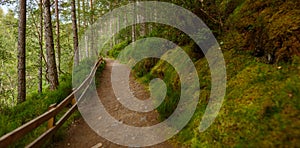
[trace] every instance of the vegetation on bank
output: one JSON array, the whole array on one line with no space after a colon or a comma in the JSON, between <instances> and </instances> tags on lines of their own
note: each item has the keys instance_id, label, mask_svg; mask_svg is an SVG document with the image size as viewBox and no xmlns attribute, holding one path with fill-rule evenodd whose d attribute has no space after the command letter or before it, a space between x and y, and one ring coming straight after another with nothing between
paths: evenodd
<instances>
[{"instance_id":1,"label":"vegetation on bank","mask_svg":"<svg viewBox=\"0 0 300 148\"><path fill-rule=\"evenodd\" d=\"M269 147L284 146L288 145L292 147L297 145L299 142L300 129L298 128L300 123L299 118L300 78L300 57L295 57L291 64L284 63L276 65L270 65L258 62L258 58L252 57L248 52L238 52L232 50L224 52L226 63L227 73L228 79L226 96L219 114L213 124L204 133L199 133L198 128L207 104L209 100L210 84L209 68L205 59L201 59L195 63L199 74L201 89L198 107L190 123L180 132L176 138L180 144L193 147L204 146L245 146L254 147L258 145L265 147ZM166 108L159 112L164 115ZM167 76L171 73L165 73ZM172 100L171 97L166 99Z\"/></svg>"},{"instance_id":2,"label":"vegetation on bank","mask_svg":"<svg viewBox=\"0 0 300 148\"><path fill-rule=\"evenodd\" d=\"M42 94L34 93L28 94L27 101L24 102L13 107L1 108L0 113L0 137L10 132L33 119L47 111L49 106L53 104L61 102L64 99L72 92L72 78L70 74L66 74L60 77L60 84L57 90L53 91L47 90ZM27 135L19 141L12 146L14 147L23 147L27 144L31 142L38 137L47 130L47 123L45 123ZM77 110L59 130L55 135L54 141L59 141L63 139L68 127L72 122L80 117L80 114ZM97 69L96 76L100 75L105 65L105 62ZM65 111L62 112L55 118L59 119L68 109L66 107ZM86 73L84 73L80 76L84 77Z\"/></svg>"},{"instance_id":3,"label":"vegetation on bank","mask_svg":"<svg viewBox=\"0 0 300 148\"><path fill-rule=\"evenodd\" d=\"M275 147L282 146L297 147L300 142L300 113L300 52L299 33L300 29L299 6L299 2L292 0L286 2L269 0L259 1L243 0L233 1L221 1L219 5L222 11L226 12L227 16L223 16L224 29L221 34L218 31L214 32L218 40L224 43L221 45L226 63L227 75L227 92L221 109L216 119L210 127L204 132L200 133L198 128L210 96L211 82L210 71L207 61L195 47L193 43L186 40L179 41L172 37L178 35L177 31L169 36L165 37L182 46L186 53L191 56L199 75L201 88L199 102L195 114L189 123L173 140L176 144L191 147L210 147L214 146L253 147L259 146L264 147ZM133 70L134 74L143 82L148 84L152 78L162 78L168 88L167 95L164 101L157 109L161 116L162 121L173 112L177 105L180 95L180 80L174 68L169 64L163 61L156 59L145 59L137 64ZM108 52L110 56L117 57L120 49L124 45L120 44ZM154 29L152 34L163 34ZM214 25L208 22L209 27L214 28ZM167 53L162 56L168 56Z\"/></svg>"},{"instance_id":4,"label":"vegetation on bank","mask_svg":"<svg viewBox=\"0 0 300 148\"><path fill-rule=\"evenodd\" d=\"M213 124L205 132L200 133L198 128L210 96L211 83L210 70L205 57L194 62L196 68L198 72L201 86L199 102L195 114L189 123L173 140L176 144L191 147L224 146L246 146L254 147L258 145L265 147L285 146L288 145L294 147L299 143L300 137L299 121L300 105L299 99L300 97L300 56L294 56L290 64L283 62L271 65L261 62L259 58L252 56L251 52L247 51L239 51L232 49L223 52L226 63L227 75L227 92L220 112ZM156 78L162 78L168 87L167 95L164 101L157 109L160 114L162 121L172 114L180 98L180 80L174 68L169 64L163 61L158 61L150 70L144 69L150 65L150 60L144 60L135 66L134 71L135 75L144 83L148 84L151 79Z\"/></svg>"},{"instance_id":5,"label":"vegetation on bank","mask_svg":"<svg viewBox=\"0 0 300 148\"><path fill-rule=\"evenodd\" d=\"M70 75L61 76L60 83L61 83L59 87L56 91L52 91L48 90L41 94L35 93L29 94L26 101L13 107L2 108L0 112L0 137L10 132L40 115L46 112L51 104L58 103L68 96L72 91L72 83ZM20 147L24 146L32 141L36 138L47 129L47 123L44 124L24 137L24 139L18 142L13 146Z\"/></svg>"},{"instance_id":6,"label":"vegetation on bank","mask_svg":"<svg viewBox=\"0 0 300 148\"><path fill-rule=\"evenodd\" d=\"M66 74L60 77L60 84L57 90L53 91L47 90L42 94L34 93L28 95L27 101L24 102L13 107L1 108L0 113L0 137L10 132L24 124L28 122L47 111L49 106L56 103L60 103L64 99L72 92L72 78L70 74ZM36 129L31 132L23 138L11 147L23 147L27 144L31 142L38 137L47 130L47 122L42 125ZM64 137L68 127L70 126L72 122L82 116L80 114L77 110L64 124L58 131L55 135L53 141L61 141ZM96 72L96 77L100 75L105 66L105 63L100 65ZM58 119L69 109L67 108L55 117ZM86 73L82 73L81 77L84 77Z\"/></svg>"}]
</instances>

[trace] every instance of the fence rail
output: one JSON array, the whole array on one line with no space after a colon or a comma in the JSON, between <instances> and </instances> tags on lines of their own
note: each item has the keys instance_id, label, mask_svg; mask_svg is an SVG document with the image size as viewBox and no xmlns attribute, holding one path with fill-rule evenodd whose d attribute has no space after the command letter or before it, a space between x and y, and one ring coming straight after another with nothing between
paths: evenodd
<instances>
[{"instance_id":1,"label":"fence rail","mask_svg":"<svg viewBox=\"0 0 300 148\"><path fill-rule=\"evenodd\" d=\"M8 133L0 138L0 147L7 147L13 143L19 140L24 136L41 125L42 124L46 122L48 122L48 128L46 132L45 132L32 142L28 145L25 147L39 147L43 144L44 144L47 139L51 138L54 134L72 114L77 108L77 103L75 100L75 93L76 93L84 88L83 95L89 86L93 77L94 76L97 69L101 64L104 61L101 57L94 66L90 73L77 89L76 89L67 97L61 102L57 105L55 104L50 106L48 111L32 120L21 126L9 133ZM57 122L53 121L55 120L55 116L63 110L66 106L70 104L71 102L72 106Z\"/></svg>"}]
</instances>

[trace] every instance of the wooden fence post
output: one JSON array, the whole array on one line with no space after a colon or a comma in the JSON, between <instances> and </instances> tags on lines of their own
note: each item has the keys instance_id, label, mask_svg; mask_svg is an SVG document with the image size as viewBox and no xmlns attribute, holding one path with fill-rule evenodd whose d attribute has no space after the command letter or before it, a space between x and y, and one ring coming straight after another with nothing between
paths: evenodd
<instances>
[{"instance_id":1,"label":"wooden fence post","mask_svg":"<svg viewBox=\"0 0 300 148\"><path fill-rule=\"evenodd\" d=\"M55 116L54 116L48 120L48 124L47 128L48 130L54 127L55 125ZM53 109L54 107L55 109L57 104L56 103L51 105L50 105L48 109L49 110ZM52 135L50 139L51 143L53 141L54 135Z\"/></svg>"},{"instance_id":2,"label":"wooden fence post","mask_svg":"<svg viewBox=\"0 0 300 148\"><path fill-rule=\"evenodd\" d=\"M75 94L74 94L72 99L71 102L72 107L76 102ZM73 93L76 89L74 88L72 89Z\"/></svg>"},{"instance_id":3,"label":"wooden fence post","mask_svg":"<svg viewBox=\"0 0 300 148\"><path fill-rule=\"evenodd\" d=\"M55 124L55 116L54 116L48 120L48 124L47 129L51 129ZM56 107L56 104L53 104L49 106L48 110L50 110Z\"/></svg>"},{"instance_id":4,"label":"wooden fence post","mask_svg":"<svg viewBox=\"0 0 300 148\"><path fill-rule=\"evenodd\" d=\"M71 101L72 107L76 102L75 96Z\"/></svg>"}]
</instances>

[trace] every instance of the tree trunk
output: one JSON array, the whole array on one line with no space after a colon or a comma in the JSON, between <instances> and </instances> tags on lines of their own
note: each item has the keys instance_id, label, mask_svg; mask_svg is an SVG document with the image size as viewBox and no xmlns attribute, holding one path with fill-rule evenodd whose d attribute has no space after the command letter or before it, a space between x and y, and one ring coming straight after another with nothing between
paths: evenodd
<instances>
[{"instance_id":1,"label":"tree trunk","mask_svg":"<svg viewBox=\"0 0 300 148\"><path fill-rule=\"evenodd\" d=\"M41 95L42 91L43 87L42 88L42 83L43 67L43 11L42 4L43 6L42 1L44 0L40 0L39 4L39 8L41 12L40 13L40 29L39 33L40 31L39 40L40 51L39 54L39 82L38 91Z\"/></svg>"},{"instance_id":2,"label":"tree trunk","mask_svg":"<svg viewBox=\"0 0 300 148\"><path fill-rule=\"evenodd\" d=\"M136 4L135 0L133 0L134 4L133 9L133 20L132 31L132 35L131 33L132 37L132 42L135 42L136 40L136 23L135 25L136 21Z\"/></svg>"},{"instance_id":3,"label":"tree trunk","mask_svg":"<svg viewBox=\"0 0 300 148\"><path fill-rule=\"evenodd\" d=\"M46 45L47 63L48 70L47 74L50 82L50 90L54 90L57 89L58 85L59 85L58 78L56 63L54 48L53 38L52 25L51 19L50 4L50 0L44 0L44 17L45 33Z\"/></svg>"},{"instance_id":4,"label":"tree trunk","mask_svg":"<svg viewBox=\"0 0 300 148\"><path fill-rule=\"evenodd\" d=\"M85 29L87 26L86 13L86 7L85 0L82 0L82 9L83 13L82 11L83 15L83 23Z\"/></svg>"},{"instance_id":5,"label":"tree trunk","mask_svg":"<svg viewBox=\"0 0 300 148\"><path fill-rule=\"evenodd\" d=\"M72 16L72 20L73 34L73 38L74 54L74 59L75 65L76 67L79 63L79 57L78 42L78 35L76 17L76 13L75 0L72 0L71 4L72 10L71 9Z\"/></svg>"},{"instance_id":6,"label":"tree trunk","mask_svg":"<svg viewBox=\"0 0 300 148\"><path fill-rule=\"evenodd\" d=\"M90 56L98 55L97 51L96 50L95 48L94 50L94 41L95 43L94 38L94 33L95 35L94 30L95 29L91 30L91 34L90 37L91 35L90 41L91 39L90 44L90 50L91 52L89 53L93 54ZM94 16L94 11L95 13L94 8L93 0L90 0L90 10L91 14L90 19L90 25L93 25L95 21Z\"/></svg>"},{"instance_id":7,"label":"tree trunk","mask_svg":"<svg viewBox=\"0 0 300 148\"><path fill-rule=\"evenodd\" d=\"M80 6L81 8L80 4L80 0L77 0L77 11L78 25L78 31L80 35L81 23L81 22L80 9L81 11Z\"/></svg>"},{"instance_id":8,"label":"tree trunk","mask_svg":"<svg viewBox=\"0 0 300 148\"><path fill-rule=\"evenodd\" d=\"M93 4L93 0L90 0L90 5L91 19L91 24L95 23L94 22L94 13Z\"/></svg>"},{"instance_id":9,"label":"tree trunk","mask_svg":"<svg viewBox=\"0 0 300 148\"><path fill-rule=\"evenodd\" d=\"M18 33L19 31L18 38L18 93L17 102L20 103L24 102L26 99L26 58L25 54L26 56L26 0L20 0L19 3L20 8L19 17L19 24Z\"/></svg>"},{"instance_id":10,"label":"tree trunk","mask_svg":"<svg viewBox=\"0 0 300 148\"><path fill-rule=\"evenodd\" d=\"M82 11L83 19L82 17L83 24L83 28L86 29L87 27L86 11L86 5L85 0L82 0ZM89 57L90 53L89 55L88 41L88 37L86 34L84 38L85 40L85 45L86 57Z\"/></svg>"},{"instance_id":11,"label":"tree trunk","mask_svg":"<svg viewBox=\"0 0 300 148\"><path fill-rule=\"evenodd\" d=\"M125 29L127 30L126 31L125 39L127 42L130 38L130 30ZM124 14L125 16L125 20L124 21L127 26L128 24L128 18L126 13Z\"/></svg>"},{"instance_id":12,"label":"tree trunk","mask_svg":"<svg viewBox=\"0 0 300 148\"><path fill-rule=\"evenodd\" d=\"M146 20L145 19L147 14L145 11L143 12L139 12L141 13L137 14L137 23L141 25L139 25L139 31L138 29L139 34L136 36L142 36L142 37L147 35L147 24L145 23L140 23ZM144 8L141 8L141 6L139 2L139 0L136 0L137 6L139 9L140 10ZM143 9L145 10L147 9Z\"/></svg>"},{"instance_id":13,"label":"tree trunk","mask_svg":"<svg viewBox=\"0 0 300 148\"><path fill-rule=\"evenodd\" d=\"M111 12L110 16L109 27L110 25L109 30L110 28L110 34L114 33L113 32L114 18L113 14ZM112 49L114 45L114 38L116 37L112 36L112 39L110 43L110 49ZM112 5L110 2L109 7L109 11L110 13L112 9Z\"/></svg>"},{"instance_id":14,"label":"tree trunk","mask_svg":"<svg viewBox=\"0 0 300 148\"><path fill-rule=\"evenodd\" d=\"M60 31L59 16L59 11L58 4L58 0L55 0L55 6L56 22L56 36L57 34L56 43L57 52L58 62L58 69L59 73L62 73L61 68L61 55L60 40Z\"/></svg>"}]
</instances>

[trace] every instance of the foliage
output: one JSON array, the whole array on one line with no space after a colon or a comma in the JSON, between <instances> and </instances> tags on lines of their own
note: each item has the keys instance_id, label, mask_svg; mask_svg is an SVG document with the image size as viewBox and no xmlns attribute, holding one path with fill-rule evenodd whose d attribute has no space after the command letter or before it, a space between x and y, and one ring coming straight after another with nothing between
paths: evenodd
<instances>
[{"instance_id":1,"label":"foliage","mask_svg":"<svg viewBox=\"0 0 300 148\"><path fill-rule=\"evenodd\" d=\"M72 92L72 85L71 76L68 74L60 76L60 85L58 89L54 91L47 90L43 94L33 93L28 95L27 101L24 102L13 107L0 108L0 136L1 136L15 129L25 123L31 120L47 111L49 106L52 104L61 102L64 99ZM47 130L47 122L25 136L23 139L12 145L12 147L23 147L27 144L31 142ZM54 141L60 141L64 137L65 133L68 128L74 121L80 117L80 114L77 110L63 125L58 131L55 135ZM101 64L99 68L97 69L96 76L99 76L104 68L105 64ZM60 118L67 109L66 107L65 111L62 111L56 118Z\"/></svg>"},{"instance_id":2,"label":"foliage","mask_svg":"<svg viewBox=\"0 0 300 148\"><path fill-rule=\"evenodd\" d=\"M114 58L117 58L121 50L123 50L128 44L129 46L130 41L124 41L114 46L113 48L109 50L107 54L109 55L107 56L110 56Z\"/></svg>"},{"instance_id":3,"label":"foliage","mask_svg":"<svg viewBox=\"0 0 300 148\"><path fill-rule=\"evenodd\" d=\"M27 100L27 101L10 108L9 107L5 108L1 108L0 113L0 134L1 136L15 129L25 123L46 112L51 104L58 103L68 96L72 91L71 76L69 75L65 75L61 77L60 81L61 83L59 87L56 91L46 91L42 94L34 93L29 94ZM46 130L47 125L46 124L41 126L35 130L24 137L24 139L16 143L14 146L18 147L22 146L22 147L29 142L30 142L36 138L42 133Z\"/></svg>"},{"instance_id":4,"label":"foliage","mask_svg":"<svg viewBox=\"0 0 300 148\"><path fill-rule=\"evenodd\" d=\"M80 61L79 65L75 66L74 65L73 79L73 83L74 87L77 87L87 78L91 71L95 63L95 61L94 60L90 58L87 58Z\"/></svg>"},{"instance_id":5,"label":"foliage","mask_svg":"<svg viewBox=\"0 0 300 148\"><path fill-rule=\"evenodd\" d=\"M0 62L1 66L0 73L0 107L14 106L16 104L17 84L17 47L18 21L13 11L9 10L7 14L0 13L0 31ZM39 15L40 11L34 2L30 2L29 4L27 23L27 27L26 34L27 32L26 47L26 82L27 92L30 93L37 92L38 81L39 53L40 51L38 39L39 33ZM62 70L66 73L71 73L72 69L72 57L73 59L72 45L70 33L72 31L71 24L63 23L61 26L61 45L62 51L61 55L63 60L62 59L61 64ZM48 85L44 76L43 77L43 87L47 89ZM43 73L46 74L46 66L43 60Z\"/></svg>"},{"instance_id":6,"label":"foliage","mask_svg":"<svg viewBox=\"0 0 300 148\"><path fill-rule=\"evenodd\" d=\"M0 106L4 105L7 106L11 106L15 104L14 99L16 96L16 89L17 79L17 74L16 67L17 59L15 58L17 55L17 43L16 45L17 31L16 27L17 25L17 20L18 19L14 18L14 14L12 11L8 11L8 13L4 15L4 14L0 15L0 68Z\"/></svg>"}]
</instances>

